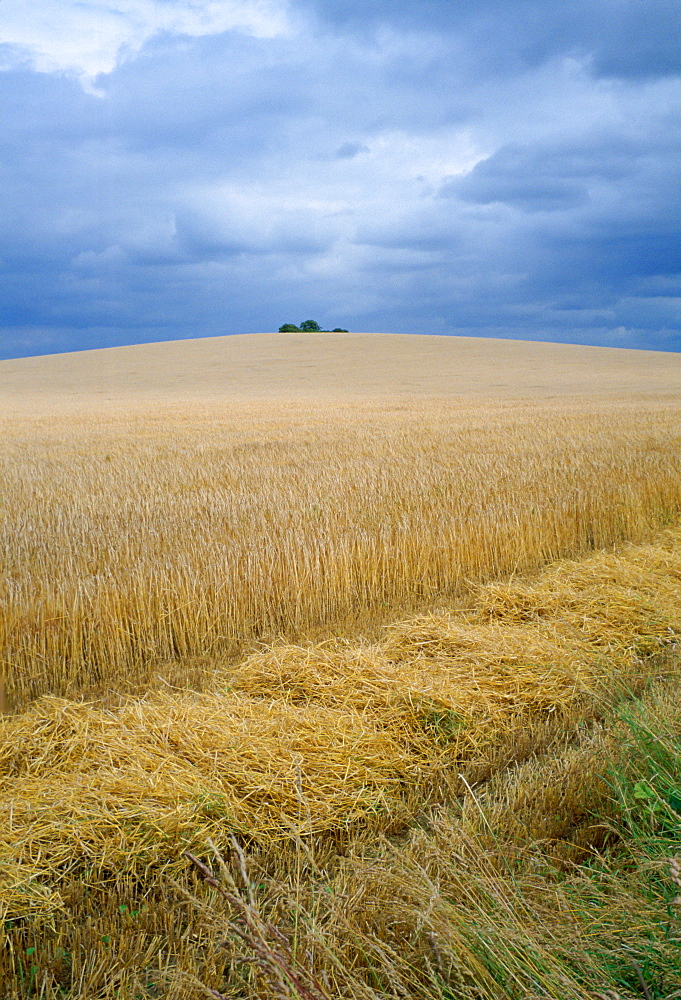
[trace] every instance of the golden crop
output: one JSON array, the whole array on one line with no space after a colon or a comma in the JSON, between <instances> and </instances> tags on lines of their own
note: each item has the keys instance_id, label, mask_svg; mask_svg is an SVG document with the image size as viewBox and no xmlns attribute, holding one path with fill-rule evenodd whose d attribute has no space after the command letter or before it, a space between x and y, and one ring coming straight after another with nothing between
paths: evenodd
<instances>
[{"instance_id":1,"label":"golden crop","mask_svg":"<svg viewBox=\"0 0 681 1000\"><path fill-rule=\"evenodd\" d=\"M232 654L262 639L355 631L404 609L460 594L468 582L526 570L551 560L625 539L642 539L681 509L681 436L678 407L671 404L467 405L427 401L389 406L274 404L173 409L5 419L0 428L0 552L2 557L0 642L10 705L17 709L39 694L95 693L124 683L143 687L167 663Z\"/></svg>"},{"instance_id":2,"label":"golden crop","mask_svg":"<svg viewBox=\"0 0 681 1000\"><path fill-rule=\"evenodd\" d=\"M654 902L641 872L597 889L575 865L607 843L608 832L591 814L607 802L606 770L627 760L613 704L635 694L649 699L673 754L679 729L677 660L669 652L680 617L681 405L669 398L582 398L527 402L430 399L148 402L60 408L32 416L18 405L0 416L0 641L7 713L0 723L0 988L3 997L87 998L312 997L461 997L484 1000L536 995L588 1000L617 985L587 939L597 919L607 922L602 939L643 947L652 920L671 981L665 904ZM227 858L221 886L242 895L220 911L220 889L197 886L183 853L186 848L219 867L210 843ZM267 960L244 966L244 955L256 945L308 979L308 995L280 985ZM241 845L247 849L256 884L242 885ZM657 688L648 686L654 671L677 676ZM567 889L556 874L562 868L575 876ZM583 971L567 974L575 954Z\"/></svg>"}]
</instances>

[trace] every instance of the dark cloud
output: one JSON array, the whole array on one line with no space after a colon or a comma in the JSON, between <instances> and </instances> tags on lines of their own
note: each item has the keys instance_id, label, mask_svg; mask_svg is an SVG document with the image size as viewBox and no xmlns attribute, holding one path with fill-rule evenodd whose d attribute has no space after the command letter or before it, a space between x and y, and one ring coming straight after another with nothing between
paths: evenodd
<instances>
[{"instance_id":1,"label":"dark cloud","mask_svg":"<svg viewBox=\"0 0 681 1000\"><path fill-rule=\"evenodd\" d=\"M386 26L399 31L459 37L465 40L471 62L477 62L484 73L516 72L522 67L533 67L557 56L568 55L591 59L596 75L641 78L675 74L678 70L679 12L675 0L574 0L568 3L551 3L541 0L422 0L417 5L410 0L366 0L362 3L351 3L346 0L296 0L300 8L314 13L321 23L331 24L344 31L370 37Z\"/></svg>"},{"instance_id":2,"label":"dark cloud","mask_svg":"<svg viewBox=\"0 0 681 1000\"><path fill-rule=\"evenodd\" d=\"M637 171L637 162L647 155L646 146L613 135L607 139L587 135L579 142L537 142L530 144L509 143L481 162L466 176L446 181L441 190L441 195L481 204L503 203L526 212L549 211L563 211L590 204L589 185L608 183L621 183Z\"/></svg>"},{"instance_id":3,"label":"dark cloud","mask_svg":"<svg viewBox=\"0 0 681 1000\"><path fill-rule=\"evenodd\" d=\"M36 72L17 59L0 76L3 121L0 220L0 295L4 304L0 356L110 344L277 328L288 316L315 315L322 325L407 332L471 333L679 349L675 336L677 172L677 84L669 78L669 3L604 0L548 5L540 0L352 3L297 4L290 33L258 38L234 30L199 38L160 34L87 90L73 74Z\"/></svg>"},{"instance_id":4,"label":"dark cloud","mask_svg":"<svg viewBox=\"0 0 681 1000\"><path fill-rule=\"evenodd\" d=\"M356 142L345 142L336 150L335 155L337 159L351 159L362 153L369 152L369 147L362 143Z\"/></svg>"},{"instance_id":5,"label":"dark cloud","mask_svg":"<svg viewBox=\"0 0 681 1000\"><path fill-rule=\"evenodd\" d=\"M503 203L527 212L540 211L562 211L589 203L589 195L585 184L573 179L557 176L551 171L532 174L517 168L522 165L523 155L511 147L507 147L474 169L472 173L460 180L446 184L441 191L444 196L456 195L463 200L482 204Z\"/></svg>"}]
</instances>

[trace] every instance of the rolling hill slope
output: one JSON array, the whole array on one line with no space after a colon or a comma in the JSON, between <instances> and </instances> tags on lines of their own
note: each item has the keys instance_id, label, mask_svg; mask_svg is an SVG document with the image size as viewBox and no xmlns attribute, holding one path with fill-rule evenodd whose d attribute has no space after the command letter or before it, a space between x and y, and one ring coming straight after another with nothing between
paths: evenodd
<instances>
[{"instance_id":1,"label":"rolling hill slope","mask_svg":"<svg viewBox=\"0 0 681 1000\"><path fill-rule=\"evenodd\" d=\"M263 333L157 343L2 361L0 365L0 406L37 406L41 400L102 403L119 399L235 398L242 399L362 396L545 398L575 395L624 396L664 396L681 391L681 354L522 341L434 336L362 333L343 335L284 335Z\"/></svg>"}]
</instances>

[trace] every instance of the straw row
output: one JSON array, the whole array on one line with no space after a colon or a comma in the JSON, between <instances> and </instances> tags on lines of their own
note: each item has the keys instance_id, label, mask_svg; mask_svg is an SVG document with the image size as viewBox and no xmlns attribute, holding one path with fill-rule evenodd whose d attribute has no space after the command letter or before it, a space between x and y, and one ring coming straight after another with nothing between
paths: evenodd
<instances>
[{"instance_id":1,"label":"straw row","mask_svg":"<svg viewBox=\"0 0 681 1000\"><path fill-rule=\"evenodd\" d=\"M640 657L674 640L681 620L681 530L668 531L654 543L550 567L533 580L479 588L472 610L419 617L391 625L376 644L335 641L315 646L275 645L246 659L237 669L216 666L213 692L153 693L115 709L49 697L0 723L0 908L5 917L46 914L60 906L59 883L76 869L85 881L100 882L126 872L141 878L177 868L180 848L199 849L209 839L225 846L232 833L265 846L303 836L335 836L350 828L393 829L418 811L443 781L470 767L514 757L513 745L533 726L562 731L598 711L615 687L635 687L645 674Z\"/></svg>"}]
</instances>

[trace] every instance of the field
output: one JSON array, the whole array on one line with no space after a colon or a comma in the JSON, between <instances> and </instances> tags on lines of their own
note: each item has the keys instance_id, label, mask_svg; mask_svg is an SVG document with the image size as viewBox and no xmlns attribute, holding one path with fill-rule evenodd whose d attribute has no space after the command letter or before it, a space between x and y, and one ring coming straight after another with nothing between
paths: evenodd
<instances>
[{"instance_id":1,"label":"field","mask_svg":"<svg viewBox=\"0 0 681 1000\"><path fill-rule=\"evenodd\" d=\"M681 690L676 646L681 610L681 357L640 352L434 337L255 335L0 362L0 621L5 715L0 724L0 996L9 998L390 997L588 1000L681 995L678 840L681 799Z\"/></svg>"}]
</instances>

